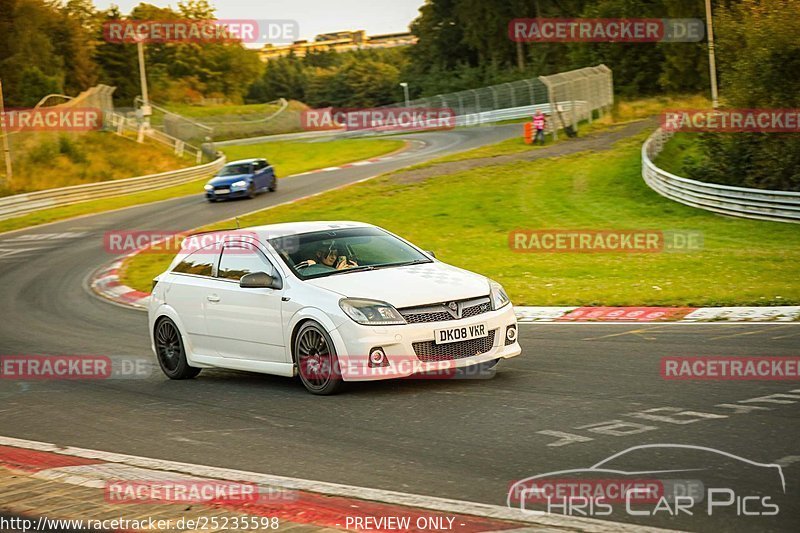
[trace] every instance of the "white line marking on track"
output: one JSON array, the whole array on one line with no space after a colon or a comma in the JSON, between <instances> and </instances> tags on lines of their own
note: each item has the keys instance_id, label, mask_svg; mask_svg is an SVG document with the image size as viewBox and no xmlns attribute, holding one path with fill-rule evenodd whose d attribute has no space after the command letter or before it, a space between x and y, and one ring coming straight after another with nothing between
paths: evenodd
<instances>
[{"instance_id":1,"label":"white line marking on track","mask_svg":"<svg viewBox=\"0 0 800 533\"><path fill-rule=\"evenodd\" d=\"M12 249L8 248L0 248L0 260L2 260L13 256L23 254L24 256L26 252L36 251L37 250L43 249L46 247L37 247L33 248Z\"/></svg>"},{"instance_id":2,"label":"white line marking on track","mask_svg":"<svg viewBox=\"0 0 800 533\"><path fill-rule=\"evenodd\" d=\"M800 456L796 455L791 455L782 458L775 461L775 465L776 464L782 467L785 467L795 463L800 462Z\"/></svg>"}]
</instances>

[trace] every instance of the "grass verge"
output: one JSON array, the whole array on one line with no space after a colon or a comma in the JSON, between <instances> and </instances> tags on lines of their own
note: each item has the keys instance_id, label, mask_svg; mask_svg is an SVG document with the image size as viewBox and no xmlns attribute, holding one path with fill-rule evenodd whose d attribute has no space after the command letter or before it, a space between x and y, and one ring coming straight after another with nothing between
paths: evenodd
<instances>
[{"instance_id":1,"label":"grass verge","mask_svg":"<svg viewBox=\"0 0 800 533\"><path fill-rule=\"evenodd\" d=\"M698 109L710 106L710 101L703 96L695 95L678 95L676 96L663 96L632 100L621 100L616 103L610 113L596 119L591 122L585 121L580 122L578 126L578 134L582 136L615 129L631 122L653 116L668 108L687 108ZM411 170L426 168L442 163L452 162L482 158L493 157L537 150L545 147L540 145L535 146L526 144L523 139L523 124L527 120L521 119L503 123L520 122L519 136L492 144L445 156L404 169ZM546 137L546 146L565 141L567 137L563 130L558 130L558 139L554 142L550 133Z\"/></svg>"},{"instance_id":2,"label":"grass verge","mask_svg":"<svg viewBox=\"0 0 800 533\"><path fill-rule=\"evenodd\" d=\"M702 161L703 155L698 139L698 133L678 132L668 141L659 155L654 162L658 167L666 171L681 177L687 177L686 164L690 161Z\"/></svg>"},{"instance_id":3,"label":"grass verge","mask_svg":"<svg viewBox=\"0 0 800 533\"><path fill-rule=\"evenodd\" d=\"M481 172L467 171L421 180L396 180L389 175L288 205L266 210L239 219L243 226L293 221L354 219L377 224L406 237L423 248L433 250L441 260L484 274L503 283L517 305L787 305L800 303L800 286L795 282L800 254L800 233L794 225L722 217L663 199L644 184L640 175L640 149L647 132L617 143L612 150L576 154L552 159L488 166ZM508 247L509 232L515 229L558 229L592 230L652 229L700 231L703 235L703 249L689 253L653 253L643 254L515 253ZM171 258L142 254L129 264L122 280L137 289L148 290L152 277L163 271ZM228 227L228 220L207 228Z\"/></svg>"},{"instance_id":4,"label":"grass verge","mask_svg":"<svg viewBox=\"0 0 800 533\"><path fill-rule=\"evenodd\" d=\"M195 161L177 156L168 148L151 140L138 144L134 139L107 132L94 131L81 133L27 132L10 135L14 167L13 179L1 181L0 196L4 196L53 188L121 179L133 176L152 174L192 165Z\"/></svg>"},{"instance_id":5,"label":"grass verge","mask_svg":"<svg viewBox=\"0 0 800 533\"><path fill-rule=\"evenodd\" d=\"M226 148L229 158L266 157L275 165L278 175L283 177L293 174L382 155L400 148L405 143L397 140L338 140L322 143L297 143L285 142ZM84 215L98 213L135 205L170 199L193 194L202 194L202 186L207 180L206 178L177 186L115 197L88 201L66 206L42 210L26 215L0 221L0 233ZM189 166L185 163L174 167Z\"/></svg>"},{"instance_id":6,"label":"grass verge","mask_svg":"<svg viewBox=\"0 0 800 533\"><path fill-rule=\"evenodd\" d=\"M327 140L300 142L287 141L270 142L250 145L232 146L220 148L230 161L256 157L266 158L274 167L278 176L283 177L308 171L376 157L398 150L405 145L404 141L393 139L344 139L340 140Z\"/></svg>"}]
</instances>

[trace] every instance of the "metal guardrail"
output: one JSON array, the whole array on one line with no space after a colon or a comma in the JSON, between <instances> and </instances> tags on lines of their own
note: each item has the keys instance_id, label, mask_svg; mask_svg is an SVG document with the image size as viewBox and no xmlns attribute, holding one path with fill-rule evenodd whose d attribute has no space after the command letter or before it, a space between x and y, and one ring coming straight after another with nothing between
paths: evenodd
<instances>
[{"instance_id":1,"label":"metal guardrail","mask_svg":"<svg viewBox=\"0 0 800 533\"><path fill-rule=\"evenodd\" d=\"M79 185L20 194L0 198L0 220L28 214L42 209L69 205L85 201L174 186L208 176L219 170L226 162L225 156L221 156L214 161L205 164L167 172L125 179Z\"/></svg>"},{"instance_id":2,"label":"metal guardrail","mask_svg":"<svg viewBox=\"0 0 800 533\"><path fill-rule=\"evenodd\" d=\"M214 147L219 147L240 145L257 144L276 141L284 141L314 139L324 137L358 137L368 135L384 135L418 133L423 133L427 130L419 130L415 131L398 129L394 130L388 130L383 128L347 130L343 128L330 130L320 130L237 139L208 143ZM533 105L510 108L456 116L454 120L455 127L467 127L488 124L522 118L530 118L537 110L549 115L554 107L549 103L542 103ZM556 102L556 108L565 114L572 112L573 102ZM546 131L551 133L555 124L558 130L563 127L562 123L554 117L549 116ZM585 114L585 110L588 104L584 101L574 101L576 112Z\"/></svg>"},{"instance_id":3,"label":"metal guardrail","mask_svg":"<svg viewBox=\"0 0 800 533\"><path fill-rule=\"evenodd\" d=\"M795 223L800 223L800 192L768 190L746 188L701 182L674 175L659 168L652 161L661 151L674 133L658 128L642 146L642 176L647 185L662 196L686 205L726 215L746 218Z\"/></svg>"},{"instance_id":4,"label":"metal guardrail","mask_svg":"<svg viewBox=\"0 0 800 533\"><path fill-rule=\"evenodd\" d=\"M556 129L559 129L565 125L554 116L551 116L555 109L557 113L571 114L574 105L575 112L585 115L588 104L586 101L562 101L564 102L544 103L518 107L501 109L473 114L467 115L457 116L455 122L457 126L468 126L493 123L522 118L531 118L536 111L541 111L548 116L548 125L549 129L555 124L562 124Z\"/></svg>"}]
</instances>

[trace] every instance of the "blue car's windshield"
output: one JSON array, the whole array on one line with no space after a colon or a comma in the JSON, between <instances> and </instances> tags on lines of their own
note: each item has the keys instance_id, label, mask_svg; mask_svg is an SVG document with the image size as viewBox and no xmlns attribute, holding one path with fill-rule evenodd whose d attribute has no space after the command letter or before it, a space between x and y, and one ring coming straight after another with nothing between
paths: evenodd
<instances>
[{"instance_id":1,"label":"blue car's windshield","mask_svg":"<svg viewBox=\"0 0 800 533\"><path fill-rule=\"evenodd\" d=\"M309 279L342 273L422 263L432 262L430 258L410 245L381 229L372 227L360 227L316 232L272 239L269 242L278 252L289 268L301 279Z\"/></svg>"},{"instance_id":2,"label":"blue car's windshield","mask_svg":"<svg viewBox=\"0 0 800 533\"><path fill-rule=\"evenodd\" d=\"M228 165L222 168L217 175L220 176L227 176L245 174L251 174L251 164L236 164L234 165Z\"/></svg>"}]
</instances>

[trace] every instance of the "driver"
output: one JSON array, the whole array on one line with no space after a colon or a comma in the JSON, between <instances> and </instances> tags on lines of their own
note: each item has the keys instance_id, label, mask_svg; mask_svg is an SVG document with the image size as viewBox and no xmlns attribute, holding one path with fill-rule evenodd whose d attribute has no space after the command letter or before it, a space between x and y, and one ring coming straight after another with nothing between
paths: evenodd
<instances>
[{"instance_id":1,"label":"driver","mask_svg":"<svg viewBox=\"0 0 800 533\"><path fill-rule=\"evenodd\" d=\"M330 267L340 270L358 266L357 262L353 260L349 260L345 255L340 255L335 241L331 241L329 245L322 244L316 251L314 259L309 259L297 264L295 268L304 268L318 263Z\"/></svg>"}]
</instances>

